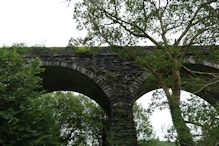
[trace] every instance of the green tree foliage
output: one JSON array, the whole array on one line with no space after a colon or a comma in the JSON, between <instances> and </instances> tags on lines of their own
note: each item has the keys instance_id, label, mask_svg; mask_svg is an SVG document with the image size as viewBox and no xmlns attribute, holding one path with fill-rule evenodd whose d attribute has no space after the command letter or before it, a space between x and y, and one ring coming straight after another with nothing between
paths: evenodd
<instances>
[{"instance_id":1,"label":"green tree foliage","mask_svg":"<svg viewBox=\"0 0 219 146\"><path fill-rule=\"evenodd\" d=\"M192 127L194 135L194 138L196 135L197 143L196 145L203 146L214 146L219 142L219 138L218 134L219 130L219 110L218 106L216 106L214 107L206 102L205 102L198 97L194 95L190 95L193 97L183 102L182 101L181 105L183 113L186 123L190 124Z\"/></svg>"},{"instance_id":2,"label":"green tree foliage","mask_svg":"<svg viewBox=\"0 0 219 146\"><path fill-rule=\"evenodd\" d=\"M133 107L134 118L135 124L137 134L138 142L139 140L139 145L148 145L153 146L153 144L156 144L155 139L155 133L154 133L152 125L150 124L149 117L150 116L146 109L140 104L139 103L135 103L135 105Z\"/></svg>"},{"instance_id":3,"label":"green tree foliage","mask_svg":"<svg viewBox=\"0 0 219 146\"><path fill-rule=\"evenodd\" d=\"M37 99L33 101L33 104L37 105L38 109L44 113L44 115L40 115L45 118L50 120L45 123L41 123L46 125L48 130L52 130L51 132L53 137L52 138L65 145L69 144L74 145L102 145L104 133L107 128L107 120L104 111L94 102L86 97L82 95L75 95L71 92L53 92L55 93L46 94ZM39 140L40 142L41 138L40 136ZM56 134L58 131L58 135ZM46 144L49 145L49 143Z\"/></svg>"},{"instance_id":4,"label":"green tree foliage","mask_svg":"<svg viewBox=\"0 0 219 146\"><path fill-rule=\"evenodd\" d=\"M107 142L108 122L107 117L101 108L96 104L87 98L81 95L76 96L69 92L65 93L61 92L57 92L49 94L41 95L40 88L41 88L40 83L41 79L37 76L42 70L39 66L39 62L37 59L32 61L30 64L25 64L24 55L26 50L25 45L22 44L11 47L5 47L0 49L0 117L0 144L9 145L13 146L14 145L40 146L45 145L65 145L69 144L76 145L103 145L103 142ZM146 116L142 113L143 109L135 105L135 111L139 114L135 114L143 123L142 119L146 120ZM145 136L144 132L152 134L150 125L149 128L142 124L143 128L139 131Z\"/></svg>"},{"instance_id":5,"label":"green tree foliage","mask_svg":"<svg viewBox=\"0 0 219 146\"><path fill-rule=\"evenodd\" d=\"M71 92L56 92L47 94L35 100L33 103L39 103L36 105L40 105L41 110L45 113L53 113L51 114L46 114L47 116L49 115L50 121L47 126L54 129L59 129L60 133L60 140L63 144L82 145L103 145L107 143L108 137L108 119L101 107L94 102L90 99L82 95L75 95ZM143 142L149 144L147 143L151 143L155 135L149 122L148 115L145 109L140 105L135 104L134 108L134 112L137 131L138 135ZM53 139L58 139L57 137Z\"/></svg>"},{"instance_id":6,"label":"green tree foliage","mask_svg":"<svg viewBox=\"0 0 219 146\"><path fill-rule=\"evenodd\" d=\"M125 56L135 57L137 61L148 69L156 79L159 87L163 88L164 92L167 97L173 122L177 132L181 146L195 145L190 131L183 119L179 102L181 97L180 90L182 89L187 89L192 92L199 92L205 89L211 91L210 86L219 82L217 74L206 72L200 72L192 68L186 67L186 61L189 53L194 55L193 59L200 61L204 59L211 63L217 61L219 51L216 49L219 41L219 0L213 0L147 0L82 0L75 3L74 12L74 19L78 24L77 28L80 30L85 29L88 31L86 38L72 39L71 41L72 45L80 46L107 45L111 46L119 52L123 54L128 54ZM128 51L119 46L131 46L130 49L137 49L136 44L147 44L147 40L151 42L156 46L151 51L141 52L141 56L136 57L134 51ZM182 70L186 70L186 78L182 79L183 75ZM196 47L193 46L201 46L204 48ZM168 90L172 88L172 92ZM195 86L193 86L195 81Z\"/></svg>"},{"instance_id":7,"label":"green tree foliage","mask_svg":"<svg viewBox=\"0 0 219 146\"><path fill-rule=\"evenodd\" d=\"M193 94L190 94L191 97L186 99L182 101L180 101L180 105L182 112L183 117L186 123L190 129L193 137L195 141L195 145L202 146L214 146L218 143L219 139L218 134L217 135L219 129L218 124L219 126L218 107L217 105L213 106L208 103L199 97ZM154 93L154 97L148 109L149 113L154 111L157 107L161 110L168 108L168 103L164 93L160 90L158 90ZM167 133L165 137L170 141L175 141L176 144L179 144L178 137L177 133L176 135L176 130L174 126L167 129Z\"/></svg>"},{"instance_id":8,"label":"green tree foliage","mask_svg":"<svg viewBox=\"0 0 219 146\"><path fill-rule=\"evenodd\" d=\"M37 135L36 130L32 129L35 125L32 115L33 113L29 104L32 99L36 98L39 94L40 84L38 83L42 80L37 76L42 70L39 66L39 62L37 59L32 61L29 65L25 64L23 54L25 50L25 46L21 44L22 45L18 45L11 47L6 47L0 48L0 126L0 143L6 145L29 145L28 141L35 138Z\"/></svg>"}]
</instances>

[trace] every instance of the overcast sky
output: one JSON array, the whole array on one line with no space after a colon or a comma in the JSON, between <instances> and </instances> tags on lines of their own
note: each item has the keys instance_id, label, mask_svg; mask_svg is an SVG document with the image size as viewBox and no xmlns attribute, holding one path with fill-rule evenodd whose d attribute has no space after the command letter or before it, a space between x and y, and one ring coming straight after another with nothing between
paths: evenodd
<instances>
[{"instance_id":1,"label":"overcast sky","mask_svg":"<svg viewBox=\"0 0 219 146\"><path fill-rule=\"evenodd\" d=\"M73 16L73 8L69 7L67 2L63 2L63 0L0 0L0 46L6 45L10 45L13 43L19 43L24 42L31 46L37 44L44 44L47 46L66 46L70 37L77 37L83 35L82 33L76 31L74 22L72 18Z\"/></svg>"},{"instance_id":2,"label":"overcast sky","mask_svg":"<svg viewBox=\"0 0 219 146\"><path fill-rule=\"evenodd\" d=\"M84 33L76 31L76 26L72 18L73 16L73 11L72 7L68 7L68 3L62 1L65 0L0 0L0 47L4 46L2 45L10 46L14 43L25 43L29 46L38 45L44 45L48 47L58 46L60 47L67 46L68 42L71 37L75 37L84 36ZM160 111L159 110L150 118L153 126L155 130L157 135L163 140L163 134L164 132L161 127L167 127L173 124L172 123L168 110ZM141 98L138 102L141 102L146 108L151 97L151 92L148 95Z\"/></svg>"}]
</instances>

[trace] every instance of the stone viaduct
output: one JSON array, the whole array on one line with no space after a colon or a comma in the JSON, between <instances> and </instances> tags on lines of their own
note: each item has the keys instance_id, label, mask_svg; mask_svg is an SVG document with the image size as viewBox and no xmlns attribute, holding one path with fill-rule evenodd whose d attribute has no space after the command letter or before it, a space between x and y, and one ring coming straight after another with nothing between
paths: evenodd
<instances>
[{"instance_id":1,"label":"stone viaduct","mask_svg":"<svg viewBox=\"0 0 219 146\"><path fill-rule=\"evenodd\" d=\"M26 55L27 62L36 57L40 57L41 66L45 68L45 72L41 75L43 79L43 87L49 92L62 90L67 91L73 91L81 93L96 101L104 110L108 116L111 122L111 135L119 135L119 145L129 145L133 146L137 145L137 141L133 118L133 110L132 108L135 101L140 97L146 93L157 88L157 86L152 86L148 84L147 80L150 74L146 69L135 63L134 59L121 59L110 48L98 48L98 52L93 54L79 53L73 53L66 48L56 48L56 51L44 51L39 51L39 53L30 53ZM217 92L208 94L202 96L205 100L214 105L219 99ZM198 62L199 66L219 69L219 65L213 65L207 62ZM188 56L188 62L192 64L196 64L196 62ZM143 49L149 49L152 47L146 47Z\"/></svg>"}]
</instances>

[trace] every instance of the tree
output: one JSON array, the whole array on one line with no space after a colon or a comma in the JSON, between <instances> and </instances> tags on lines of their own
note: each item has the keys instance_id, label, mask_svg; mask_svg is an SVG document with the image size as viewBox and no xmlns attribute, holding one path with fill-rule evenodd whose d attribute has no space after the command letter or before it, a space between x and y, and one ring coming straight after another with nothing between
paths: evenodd
<instances>
[{"instance_id":1,"label":"tree","mask_svg":"<svg viewBox=\"0 0 219 146\"><path fill-rule=\"evenodd\" d=\"M215 133L218 133L219 118L218 115L219 109L218 111L218 106L213 106L208 103L199 97L193 94L189 94L191 95L185 99L180 101L180 105L182 112L182 114L185 120L186 124L190 127L191 131L192 134L195 141L195 145L202 146L214 146L218 143L219 139L218 135ZM148 109L149 113L153 112L157 107L161 110L165 109L168 107L167 100L164 94L159 93L155 93L158 92L162 92L160 89L154 93L152 101ZM165 137L170 141L175 141L176 144L178 144L178 137L176 134L176 130L174 127L170 127L167 129L167 133Z\"/></svg>"},{"instance_id":2,"label":"tree","mask_svg":"<svg viewBox=\"0 0 219 146\"><path fill-rule=\"evenodd\" d=\"M161 87L164 91L167 97L173 122L177 132L181 146L195 145L194 144L191 133L184 120L182 114L179 104L180 98L180 90L192 85L196 82L198 85L189 90L194 93L202 91L204 89L208 89L210 85L218 83L218 75L213 73L195 71L188 67L186 67L185 60L188 53L189 52L200 59L206 59L211 62L216 60L218 52L215 48L219 41L219 0L180 0L182 1L174 0L125 0L82 0L79 2L75 3L74 12L74 19L78 25L77 26L78 30L86 29L88 33L84 39L71 39L69 42L76 46L89 46L108 45L130 56L135 58L137 61L148 69L154 77L158 84L158 88ZM131 53L125 49L120 46L130 46L129 48L137 49L136 45L140 43L145 44L146 40L151 42L156 46L150 51L145 52L140 56L136 57L135 54ZM182 69L186 70L189 74L186 79L182 79ZM203 55L206 51L206 49L198 48L193 46L203 46L203 48L207 48L208 55ZM197 75L203 75L201 77Z\"/></svg>"},{"instance_id":3,"label":"tree","mask_svg":"<svg viewBox=\"0 0 219 146\"><path fill-rule=\"evenodd\" d=\"M94 102L89 98L82 95L75 95L71 92L55 92L46 94L32 101L33 107L44 113L44 115L40 114L41 118L50 119L49 121L45 122L38 122L45 125L47 131L51 131L49 138L53 139L57 143L59 142L65 145L69 144L74 145L107 145L108 141L108 121L107 117L101 107ZM133 107L134 111L136 126L138 130L137 133L140 138L141 142L148 144L152 144L155 135L153 131L151 126L148 121L148 114L146 114L146 111L141 105L137 104ZM38 140L38 144L42 144L43 142L48 145L45 140L49 139L43 139L44 135L40 133L41 135ZM56 134L58 130L59 134Z\"/></svg>"},{"instance_id":4,"label":"tree","mask_svg":"<svg viewBox=\"0 0 219 146\"><path fill-rule=\"evenodd\" d=\"M191 95L191 98L183 102L181 102L181 104L183 115L187 124L190 124L193 128L194 137L196 136L197 141L197 145L204 146L208 145L209 146L216 146L219 141L219 137L217 133L219 132L219 116L218 118L219 111L218 106L213 107L213 106L202 100L199 99L201 98L194 95ZM200 104L195 104L198 103Z\"/></svg>"},{"instance_id":5,"label":"tree","mask_svg":"<svg viewBox=\"0 0 219 146\"><path fill-rule=\"evenodd\" d=\"M35 98L39 96L40 84L41 79L37 75L43 70L39 66L39 62L37 59L32 61L29 65L25 64L24 57L25 47L23 44L19 44L11 47L6 47L0 48L0 126L0 133L1 137L0 140L0 144L9 145L29 145L28 141L35 138L37 134L31 127L35 125L31 115L34 114L29 106L30 101Z\"/></svg>"},{"instance_id":6,"label":"tree","mask_svg":"<svg viewBox=\"0 0 219 146\"><path fill-rule=\"evenodd\" d=\"M51 112L50 121L55 121L51 123L45 123L48 127L58 129L59 134L58 136L60 141L65 145L69 144L74 145L102 145L103 141L104 141L103 137L105 133L103 133L107 125L104 111L94 102L88 98L82 95L75 95L71 92L56 92L52 93L46 94L40 98L34 101L34 103L39 103L41 106L41 111L47 112ZM58 138L53 137L56 139Z\"/></svg>"},{"instance_id":7,"label":"tree","mask_svg":"<svg viewBox=\"0 0 219 146\"><path fill-rule=\"evenodd\" d=\"M153 146L157 145L157 140L155 138L155 133L151 124L150 125L149 116L150 116L148 112L141 104L137 103L135 103L133 107L134 119L137 135L138 140L138 144L143 146L147 145L149 146Z\"/></svg>"}]
</instances>

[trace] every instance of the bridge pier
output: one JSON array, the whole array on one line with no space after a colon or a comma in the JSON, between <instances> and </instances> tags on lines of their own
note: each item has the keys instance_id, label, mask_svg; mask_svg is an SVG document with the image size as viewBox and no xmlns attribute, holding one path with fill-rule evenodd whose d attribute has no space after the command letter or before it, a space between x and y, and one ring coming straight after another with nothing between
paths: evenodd
<instances>
[{"instance_id":1,"label":"bridge pier","mask_svg":"<svg viewBox=\"0 0 219 146\"><path fill-rule=\"evenodd\" d=\"M133 112L132 105L131 103L121 102L116 102L118 103L114 103L111 108L112 108L110 121L111 123L110 132L110 136L109 140L110 146L137 146L137 141L136 132L133 119Z\"/></svg>"}]
</instances>

